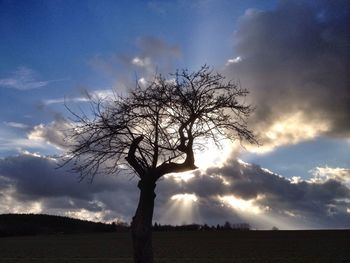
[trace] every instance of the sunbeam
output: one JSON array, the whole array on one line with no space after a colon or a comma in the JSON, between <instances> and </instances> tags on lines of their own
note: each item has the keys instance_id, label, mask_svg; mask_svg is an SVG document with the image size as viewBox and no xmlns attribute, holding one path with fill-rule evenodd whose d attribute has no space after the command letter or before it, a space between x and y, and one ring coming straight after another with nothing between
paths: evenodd
<instances>
[{"instance_id":1,"label":"sunbeam","mask_svg":"<svg viewBox=\"0 0 350 263\"><path fill-rule=\"evenodd\" d=\"M257 199L246 200L239 198L238 198L233 195L227 195L225 196L218 196L219 199L223 204L233 208L237 211L243 212L256 214L260 214L262 211L262 209L254 203L257 200L262 198L258 197Z\"/></svg>"},{"instance_id":2,"label":"sunbeam","mask_svg":"<svg viewBox=\"0 0 350 263\"><path fill-rule=\"evenodd\" d=\"M169 201L166 203L165 207L168 207L167 212L161 216L160 221L172 224L189 224L200 221L199 220L198 206L199 198L195 194L185 193L177 194L170 197Z\"/></svg>"}]
</instances>

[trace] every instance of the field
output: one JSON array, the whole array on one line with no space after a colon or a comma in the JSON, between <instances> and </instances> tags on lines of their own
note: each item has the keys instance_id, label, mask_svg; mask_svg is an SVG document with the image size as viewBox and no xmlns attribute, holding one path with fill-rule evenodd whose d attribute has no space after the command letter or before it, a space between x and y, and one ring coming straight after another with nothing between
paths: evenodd
<instances>
[{"instance_id":1,"label":"field","mask_svg":"<svg viewBox=\"0 0 350 263\"><path fill-rule=\"evenodd\" d=\"M154 239L155 261L160 262L293 262L350 262L350 231L248 231L234 232L199 231L195 232L154 232ZM101 234L84 234L14 237L0 238L0 262L132 262L131 240L128 233L105 233Z\"/></svg>"}]
</instances>

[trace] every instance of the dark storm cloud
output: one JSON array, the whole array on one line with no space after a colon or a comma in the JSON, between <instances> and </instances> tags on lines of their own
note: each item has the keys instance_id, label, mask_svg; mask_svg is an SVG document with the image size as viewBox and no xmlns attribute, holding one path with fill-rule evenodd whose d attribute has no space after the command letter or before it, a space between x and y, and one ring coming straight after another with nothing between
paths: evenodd
<instances>
[{"instance_id":1,"label":"dark storm cloud","mask_svg":"<svg viewBox=\"0 0 350 263\"><path fill-rule=\"evenodd\" d=\"M8 157L0 161L0 174L8 179L14 184L16 185L16 189L26 198L46 197L63 196L70 196L78 198L89 198L94 192L98 192L102 190L110 192L113 186L107 182L99 182L93 185L85 184L87 183L78 184L74 184L75 180L77 183L77 175L66 173L65 171L56 169L58 164L55 161L48 158L43 158L30 155L22 155L14 157Z\"/></svg>"},{"instance_id":2,"label":"dark storm cloud","mask_svg":"<svg viewBox=\"0 0 350 263\"><path fill-rule=\"evenodd\" d=\"M222 224L226 221L235 222L247 222L258 228L270 228L277 223L268 221L259 221L259 215L251 214L249 210L245 211L240 211L224 204L218 197L233 195L241 200L254 200L254 205L260 207L262 214L282 220L291 220L296 223L284 226L288 228L304 226L307 221L309 227L350 227L350 190L342 181L328 178L316 183L311 181L301 181L295 184L283 177L272 173L256 165L242 163L236 160L231 160L221 167L210 168L205 171L194 171L194 177L186 182L178 181L171 177L162 180L157 183L156 194L155 221L167 223L169 219L178 224L183 223L182 218L189 212L193 213L193 222L216 224ZM54 158L42 157L27 154L9 157L0 160L0 206L1 212L9 212L14 206L17 212L27 211L33 202L39 202L41 206L41 212L48 213L82 216L74 213L83 210L93 214L100 214L99 220L112 220L119 218L130 221L137 205L139 191L136 186L137 180L125 175L114 176L98 176L92 184L83 181L78 183L77 174L72 174L63 169L57 169L57 163ZM181 201L177 203L171 200L171 196L184 193L195 194L198 200L192 204L188 211L182 210Z\"/></svg>"},{"instance_id":3,"label":"dark storm cloud","mask_svg":"<svg viewBox=\"0 0 350 263\"><path fill-rule=\"evenodd\" d=\"M27 154L25 155L13 156L0 159L0 192L10 195L15 201L24 203L32 201L37 201L41 202L45 210L59 209L63 212L73 209L79 209L83 208L93 212L103 208L107 210L118 210L127 216L131 214L135 208L136 199L138 194L135 186L135 182L131 182L129 177L100 176L91 184L85 181L78 182L78 175L68 172L67 167L58 169L57 162L54 158L40 157ZM97 205L98 202L102 202L102 205Z\"/></svg>"},{"instance_id":4,"label":"dark storm cloud","mask_svg":"<svg viewBox=\"0 0 350 263\"><path fill-rule=\"evenodd\" d=\"M239 59L231 60L226 68L226 73L230 78L239 79L244 87L251 91L252 102L257 108L251 120L252 127L261 134L263 142L268 142L268 138L264 137L264 133L268 130L274 122L286 119L298 112L302 118L298 121L294 120L296 125L300 124L299 121L312 126L318 134L327 134L331 136L350 137L350 131L350 33L349 29L350 19L350 6L349 1L281 1L276 9L267 11L247 10L244 16L240 18L238 30L235 34L235 41L234 50ZM295 139L295 142L307 133L294 135L286 133L286 141ZM320 126L323 122L325 126Z\"/></svg>"},{"instance_id":5,"label":"dark storm cloud","mask_svg":"<svg viewBox=\"0 0 350 263\"><path fill-rule=\"evenodd\" d=\"M281 176L272 173L264 169L257 165L242 164L234 159L221 168L211 168L206 171L206 176L215 175L221 175L231 184L224 187L227 191L219 192L223 190L218 189L217 194L233 194L237 197L245 200L256 199L259 206L264 207L269 207L273 213L282 214L286 212L303 217L314 218L320 221L319 223L326 225L334 221L336 227L337 221L335 218L340 218L344 217L350 220L350 215L347 210L350 205L350 190L343 182L332 179L317 183L306 181L301 181L298 183L293 183L289 180ZM349 228L350 221L340 220ZM346 200L341 202L338 200Z\"/></svg>"},{"instance_id":6,"label":"dark storm cloud","mask_svg":"<svg viewBox=\"0 0 350 263\"><path fill-rule=\"evenodd\" d=\"M231 160L221 167L210 168L201 173L197 173L195 177L186 182L176 182L173 180L165 180L158 183L159 199L159 204L165 203L167 198L178 193L187 193L194 194L199 198L198 203L198 211L205 222L214 223L228 220L232 220L236 222L253 222L255 226L266 227L266 223L259 223L258 216L250 214L248 210L242 213L235 213L235 211L225 206L218 200L217 196L228 196L232 195L241 200L254 200L254 204L264 211L263 213L279 220L290 220L286 227L350 227L350 189L348 188L347 181L326 178L322 181L318 180L317 183L312 181L301 181L294 183L286 178L273 173L254 164L245 164L236 160Z\"/></svg>"}]
</instances>

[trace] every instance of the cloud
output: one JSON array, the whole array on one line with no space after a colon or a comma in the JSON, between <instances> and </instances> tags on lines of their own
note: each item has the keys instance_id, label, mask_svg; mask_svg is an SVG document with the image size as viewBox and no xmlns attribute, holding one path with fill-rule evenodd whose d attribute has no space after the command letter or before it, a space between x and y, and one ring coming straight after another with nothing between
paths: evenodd
<instances>
[{"instance_id":1,"label":"cloud","mask_svg":"<svg viewBox=\"0 0 350 263\"><path fill-rule=\"evenodd\" d=\"M72 126L70 122L63 118L58 118L50 123L45 125L41 124L35 126L28 132L27 136L29 140L35 142L42 143L44 142L54 146L59 149L67 149L69 146L69 138L68 134Z\"/></svg>"},{"instance_id":2,"label":"cloud","mask_svg":"<svg viewBox=\"0 0 350 263\"><path fill-rule=\"evenodd\" d=\"M296 111L289 113L287 112L279 116L275 116L275 119L267 123L259 122L252 125L254 130L260 131L260 138L262 138L262 145L258 147L254 145L247 145L247 147L251 152L262 153L269 152L282 145L296 144L302 141L314 139L321 134L324 134L331 129L331 123L327 120L322 121L317 118L310 118L308 113L301 111Z\"/></svg>"},{"instance_id":3,"label":"cloud","mask_svg":"<svg viewBox=\"0 0 350 263\"><path fill-rule=\"evenodd\" d=\"M316 167L310 171L313 175L313 176L310 180L311 182L320 183L324 182L328 180L335 180L344 182L349 188L350 186L350 169L348 168L342 168L338 167L334 168L326 166L327 167Z\"/></svg>"},{"instance_id":4,"label":"cloud","mask_svg":"<svg viewBox=\"0 0 350 263\"><path fill-rule=\"evenodd\" d=\"M112 89L99 89L95 90L89 91L85 90L84 89L81 96L73 97L68 97L51 99L47 99L43 101L44 105L61 104L73 102L74 103L79 103L90 102L90 98L104 98L111 97L115 96L115 95Z\"/></svg>"},{"instance_id":5,"label":"cloud","mask_svg":"<svg viewBox=\"0 0 350 263\"><path fill-rule=\"evenodd\" d=\"M38 80L38 73L33 70L27 67L23 66L16 68L16 71L13 72L10 77L0 79L0 87L17 89L18 90L27 90L41 88L46 86L53 82L59 81L63 81L61 79L55 80Z\"/></svg>"},{"instance_id":6,"label":"cloud","mask_svg":"<svg viewBox=\"0 0 350 263\"><path fill-rule=\"evenodd\" d=\"M148 36L138 37L135 44L137 50L131 53L117 54L109 54L108 58L101 56L96 56L90 61L90 65L94 68L110 77L116 81L113 87L119 92L135 87L135 78L138 79L153 80L156 73L167 74L175 70L174 66L176 61L180 58L182 54L180 48L159 38Z\"/></svg>"},{"instance_id":7,"label":"cloud","mask_svg":"<svg viewBox=\"0 0 350 263\"><path fill-rule=\"evenodd\" d=\"M141 55L144 56L146 55L155 58L159 58L165 55L173 57L177 57L181 56L181 52L179 47L175 45L170 44L160 39L155 37L146 36L144 37L140 37L137 42L141 52Z\"/></svg>"},{"instance_id":8,"label":"cloud","mask_svg":"<svg viewBox=\"0 0 350 263\"><path fill-rule=\"evenodd\" d=\"M139 49L138 55L130 56L132 57L126 56L121 57L122 62L127 68L137 70L138 74L147 79L153 78L155 73L159 73L168 74L173 68L174 59L175 60L180 58L181 54L179 47L170 44L160 39L153 37L140 37L137 41L137 45Z\"/></svg>"},{"instance_id":9,"label":"cloud","mask_svg":"<svg viewBox=\"0 0 350 263\"><path fill-rule=\"evenodd\" d=\"M238 63L242 61L242 58L239 56L236 57L231 59L228 59L227 61L226 66L230 66L228 65L233 64Z\"/></svg>"},{"instance_id":10,"label":"cloud","mask_svg":"<svg viewBox=\"0 0 350 263\"><path fill-rule=\"evenodd\" d=\"M140 67L146 67L151 65L151 61L150 58L146 57L147 58L142 59L138 57L134 57L131 62L133 64Z\"/></svg>"},{"instance_id":11,"label":"cloud","mask_svg":"<svg viewBox=\"0 0 350 263\"><path fill-rule=\"evenodd\" d=\"M13 122L4 122L5 125L9 127L22 129L26 129L30 127L29 126L23 123Z\"/></svg>"},{"instance_id":12,"label":"cloud","mask_svg":"<svg viewBox=\"0 0 350 263\"><path fill-rule=\"evenodd\" d=\"M159 195L160 199L159 203L169 205L164 197L173 196L179 193L186 193L196 196L197 200L194 205L197 206L199 220L211 223L220 222L227 219L237 222L248 222L258 228L270 228L274 225L284 229L297 228L330 228L349 227L350 214L347 212L350 205L350 190L347 179L343 176L325 178L321 181L309 180L297 180L285 178L257 165L245 163L238 160L230 160L221 167L212 167L202 171L198 171L185 181L180 181L176 178L170 176L159 184L159 191L163 197ZM348 169L338 167L337 174L341 171L345 173Z\"/></svg>"},{"instance_id":13,"label":"cloud","mask_svg":"<svg viewBox=\"0 0 350 263\"><path fill-rule=\"evenodd\" d=\"M319 1L315 3L308 1L281 1L276 9L264 11L249 10L240 18L238 29L235 33L234 47L236 58L240 58L239 64L230 59L227 64L225 74L231 79L239 79L244 87L251 91L251 101L256 110L250 121L251 127L260 134L261 142L270 150L280 145L291 144L310 139L321 135L350 138L350 113L349 109L350 101L350 76L348 72L350 60L350 40L347 26L350 22L349 7L347 1Z\"/></svg>"},{"instance_id":14,"label":"cloud","mask_svg":"<svg viewBox=\"0 0 350 263\"><path fill-rule=\"evenodd\" d=\"M0 138L0 146L2 151L10 151L17 150L21 151L23 149L34 148L39 149L43 149L47 147L41 143L43 142L39 141L34 141L30 139L26 138L19 138L7 137L6 139L4 138L5 139Z\"/></svg>"},{"instance_id":15,"label":"cloud","mask_svg":"<svg viewBox=\"0 0 350 263\"><path fill-rule=\"evenodd\" d=\"M5 197L0 200L0 208L2 213L9 212L38 212L69 215L91 215L92 219L98 215L103 213L103 220L110 220L114 218L121 218L125 220L132 214L135 208L137 189L136 185L131 183L128 178L102 176L96 179L93 184L85 182L78 183L77 174L73 174L67 171L69 167L58 169L58 160L53 157L46 157L29 154L23 154L16 156L8 157L0 160L0 193Z\"/></svg>"},{"instance_id":16,"label":"cloud","mask_svg":"<svg viewBox=\"0 0 350 263\"><path fill-rule=\"evenodd\" d=\"M70 142L67 136L71 128L70 123L66 120L58 115L57 115L54 121L47 124L39 124L34 126L16 122L3 122L6 127L6 129L1 130L2 135L0 139L0 147L2 151L2 156L15 153L20 153L28 151L39 151L42 153L49 153L56 152L59 150L67 149L68 145ZM9 130L7 127L13 128Z\"/></svg>"},{"instance_id":17,"label":"cloud","mask_svg":"<svg viewBox=\"0 0 350 263\"><path fill-rule=\"evenodd\" d=\"M89 101L88 98L82 97L76 97L74 98L70 98L64 99L66 98L49 99L44 100L43 103L45 105L60 104L64 104L66 102L87 102Z\"/></svg>"},{"instance_id":18,"label":"cloud","mask_svg":"<svg viewBox=\"0 0 350 263\"><path fill-rule=\"evenodd\" d=\"M296 182L275 174L254 164L249 164L236 160L231 160L220 167L212 167L205 170L195 170L193 176L182 182L174 177L170 176L158 182L156 190L157 195L154 220L158 222L177 224L195 222L213 224L223 224L226 220L233 223L248 222L254 227L268 229L274 226L287 229L300 228L312 228L349 227L350 217L350 190L345 181L346 176L327 178L321 181L303 180ZM133 215L137 205L139 191L136 185L136 180L131 179L130 175L106 176L98 176L92 184L83 181L78 184L78 175L69 172L69 166L62 169L56 169L58 161L57 157L47 157L28 153L0 159L0 212L37 212L75 216L89 219L110 221L117 218L129 221ZM331 170L337 174L341 174L349 169Z\"/></svg>"},{"instance_id":19,"label":"cloud","mask_svg":"<svg viewBox=\"0 0 350 263\"><path fill-rule=\"evenodd\" d=\"M219 194L223 196L229 196L233 194L236 199L252 202L254 209L266 210L266 213L277 215L293 215L301 221L312 223L314 227L318 225L319 227L327 225L330 227L339 227L348 225L349 216L346 211L350 204L350 190L344 178L337 177L329 178L320 182L299 180L298 183L294 181L273 173L256 165L243 163L233 160L221 168L211 168L206 171L205 175L221 175L230 183L223 188L214 189L213 194ZM204 193L209 189L204 189Z\"/></svg>"}]
</instances>

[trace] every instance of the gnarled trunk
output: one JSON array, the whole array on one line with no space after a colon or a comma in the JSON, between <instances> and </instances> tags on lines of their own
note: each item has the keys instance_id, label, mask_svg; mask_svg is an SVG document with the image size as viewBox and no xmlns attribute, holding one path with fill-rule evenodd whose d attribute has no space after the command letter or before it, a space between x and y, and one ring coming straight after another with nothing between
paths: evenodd
<instances>
[{"instance_id":1,"label":"gnarled trunk","mask_svg":"<svg viewBox=\"0 0 350 263\"><path fill-rule=\"evenodd\" d=\"M154 181L139 180L138 187L140 190L140 196L138 206L134 217L133 218L131 226L133 247L134 253L134 263L153 263L152 233L152 222L154 206L154 200L156 196L154 191L156 185Z\"/></svg>"}]
</instances>

